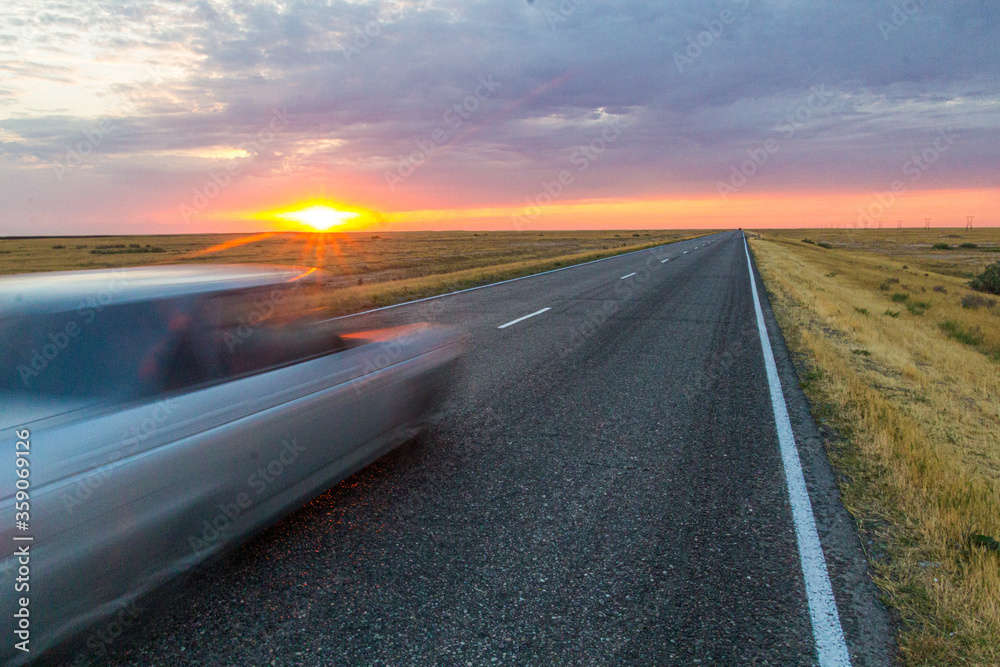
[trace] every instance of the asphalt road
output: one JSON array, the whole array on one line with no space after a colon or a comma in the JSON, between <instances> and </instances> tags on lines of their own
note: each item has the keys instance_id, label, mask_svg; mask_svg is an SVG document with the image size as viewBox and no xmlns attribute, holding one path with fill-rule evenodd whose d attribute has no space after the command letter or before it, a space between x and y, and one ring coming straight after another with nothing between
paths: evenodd
<instances>
[{"instance_id":1,"label":"asphalt road","mask_svg":"<svg viewBox=\"0 0 1000 667\"><path fill-rule=\"evenodd\" d=\"M741 234L731 232L346 319L352 329L426 321L456 325L471 334L467 374L442 420L421 441L398 450L324 494L225 559L193 575L179 596L152 600L93 663L157 665L345 665L638 664L811 665L817 658ZM850 518L840 505L830 469L766 301L764 310L846 639L854 665L891 664L892 648L887 617L876 598Z\"/></svg>"}]
</instances>

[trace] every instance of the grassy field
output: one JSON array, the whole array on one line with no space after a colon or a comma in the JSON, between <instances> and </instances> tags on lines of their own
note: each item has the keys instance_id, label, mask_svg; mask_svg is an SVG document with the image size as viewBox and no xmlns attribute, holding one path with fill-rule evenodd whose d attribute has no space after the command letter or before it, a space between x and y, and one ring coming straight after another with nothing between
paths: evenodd
<instances>
[{"instance_id":1,"label":"grassy field","mask_svg":"<svg viewBox=\"0 0 1000 667\"><path fill-rule=\"evenodd\" d=\"M342 314L502 280L702 235L702 231L638 231L452 232L301 234L134 236L0 239L0 274L77 269L110 268L146 265L201 263L259 263L316 267L327 270L331 289L325 294L331 314Z\"/></svg>"},{"instance_id":2,"label":"grassy field","mask_svg":"<svg viewBox=\"0 0 1000 667\"><path fill-rule=\"evenodd\" d=\"M1000 299L972 291L967 285L969 277L1000 258L1000 229L968 231L954 230L817 230L763 231L751 244L785 337L799 366L800 378L818 420L831 434L828 446L846 504L858 522L876 580L899 622L900 643L907 665L1000 665L1000 526Z\"/></svg>"}]
</instances>

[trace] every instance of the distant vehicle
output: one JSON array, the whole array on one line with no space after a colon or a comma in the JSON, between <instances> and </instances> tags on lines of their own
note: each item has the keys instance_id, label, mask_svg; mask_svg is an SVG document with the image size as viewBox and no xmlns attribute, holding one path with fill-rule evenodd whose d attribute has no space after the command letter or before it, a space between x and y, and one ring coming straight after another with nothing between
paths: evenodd
<instances>
[{"instance_id":1,"label":"distant vehicle","mask_svg":"<svg viewBox=\"0 0 1000 667\"><path fill-rule=\"evenodd\" d=\"M83 629L102 627L129 610L129 602L271 523L418 433L441 405L445 388L459 363L465 339L452 329L422 325L347 334L313 308L322 285L313 270L247 266L171 266L24 275L0 278L0 459L0 569L4 572L0 611L8 622L26 605L30 655L15 647L24 636L5 630L2 659L17 665ZM17 591L14 582L23 564L31 571ZM27 463L15 465L15 449L24 449Z\"/></svg>"}]
</instances>

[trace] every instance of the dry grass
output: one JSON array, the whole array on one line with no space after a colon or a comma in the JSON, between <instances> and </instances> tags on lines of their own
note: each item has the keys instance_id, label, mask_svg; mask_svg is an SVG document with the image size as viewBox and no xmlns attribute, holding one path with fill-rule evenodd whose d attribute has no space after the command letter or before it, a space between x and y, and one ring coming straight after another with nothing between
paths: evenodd
<instances>
[{"instance_id":1,"label":"dry grass","mask_svg":"<svg viewBox=\"0 0 1000 667\"><path fill-rule=\"evenodd\" d=\"M264 263L318 267L355 284L360 276L367 282L381 282L600 250L611 250L655 241L666 242L692 236L691 232L661 231L598 231L550 232L418 232L411 233L363 232L318 234L292 233L247 236L211 234L154 236L0 238L0 274L73 269L110 268L156 264L197 263ZM148 250L160 248L163 252L142 252Z\"/></svg>"},{"instance_id":2,"label":"dry grass","mask_svg":"<svg viewBox=\"0 0 1000 667\"><path fill-rule=\"evenodd\" d=\"M332 315L345 314L491 283L564 267L613 255L661 245L667 241L659 240L654 242L635 245L627 245L614 249L577 253L550 258L521 261L437 274L389 282L381 282L341 288L331 291L326 302L328 313ZM674 239L690 238L691 234Z\"/></svg>"},{"instance_id":3,"label":"dry grass","mask_svg":"<svg viewBox=\"0 0 1000 667\"><path fill-rule=\"evenodd\" d=\"M330 274L329 287L323 298L333 314L342 314L507 279L697 236L698 231L643 231L375 233L236 235L201 235L0 239L0 274L161 264L208 263L260 263L320 267Z\"/></svg>"},{"instance_id":4,"label":"dry grass","mask_svg":"<svg viewBox=\"0 0 1000 667\"><path fill-rule=\"evenodd\" d=\"M979 248L1000 246L999 231L834 231L800 230L764 233L751 243L784 334L800 363L800 377L819 421L828 424L839 437L829 444L831 459L839 471L845 504L859 522L877 583L900 622L900 644L908 665L1000 665L1000 553L991 539L1000 539L1000 306L962 307L972 293L965 277L998 258L997 252ZM933 243L977 243L978 249L933 250Z\"/></svg>"}]
</instances>

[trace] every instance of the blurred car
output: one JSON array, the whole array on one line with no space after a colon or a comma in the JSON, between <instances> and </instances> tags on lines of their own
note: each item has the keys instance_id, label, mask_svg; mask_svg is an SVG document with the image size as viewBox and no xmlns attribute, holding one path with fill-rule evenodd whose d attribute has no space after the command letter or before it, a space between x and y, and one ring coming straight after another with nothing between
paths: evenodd
<instances>
[{"instance_id":1,"label":"blurred car","mask_svg":"<svg viewBox=\"0 0 1000 667\"><path fill-rule=\"evenodd\" d=\"M346 333L314 307L322 284L314 270L245 266L169 266L25 275L0 279L0 438L6 463L0 473L0 565L4 574L0 613L9 620L28 598L31 654L15 649L18 636L4 632L3 660L21 663L63 639L127 609L130 601L271 523L418 433L441 403L465 341L455 330L425 325ZM15 592L14 578L23 562L14 552L30 544L29 588ZM24 488L31 520L15 525L15 492ZM14 464L16 440L28 440L26 476ZM83 650L100 653L104 635L99 636Z\"/></svg>"}]
</instances>

